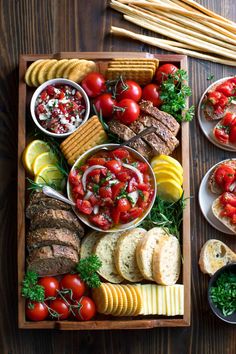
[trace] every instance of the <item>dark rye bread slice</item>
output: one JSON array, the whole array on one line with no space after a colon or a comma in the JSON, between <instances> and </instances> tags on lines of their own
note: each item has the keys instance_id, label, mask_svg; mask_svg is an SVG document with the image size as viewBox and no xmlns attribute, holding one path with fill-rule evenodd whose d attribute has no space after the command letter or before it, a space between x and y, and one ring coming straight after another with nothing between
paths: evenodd
<instances>
[{"instance_id":1,"label":"dark rye bread slice","mask_svg":"<svg viewBox=\"0 0 236 354\"><path fill-rule=\"evenodd\" d=\"M155 154L162 154L169 155L171 152L166 143L154 133L149 133L151 134L146 134L143 138L149 145L151 147ZM138 119L130 125L130 129L131 129L137 134L141 132L146 128Z\"/></svg>"},{"instance_id":2,"label":"dark rye bread slice","mask_svg":"<svg viewBox=\"0 0 236 354\"><path fill-rule=\"evenodd\" d=\"M174 117L167 113L160 110L156 107L153 106L152 102L142 100L139 104L141 111L148 115L150 115L161 122L163 124L176 136L180 128L180 126L179 124Z\"/></svg>"},{"instance_id":3,"label":"dark rye bread slice","mask_svg":"<svg viewBox=\"0 0 236 354\"><path fill-rule=\"evenodd\" d=\"M78 253L73 248L65 246L59 245L53 245L49 246L45 246L40 248L35 249L31 252L27 258L27 269L31 271L35 271L38 275L43 276L48 276L64 274L73 271L75 267L79 260Z\"/></svg>"},{"instance_id":4,"label":"dark rye bread slice","mask_svg":"<svg viewBox=\"0 0 236 354\"><path fill-rule=\"evenodd\" d=\"M34 215L31 219L30 231L31 230L35 230L39 228L55 228L59 229L62 228L66 228L74 232L76 232L79 237L83 237L84 235L84 229L80 222L74 213L70 211L61 210L45 209L45 210L38 213Z\"/></svg>"},{"instance_id":5,"label":"dark rye bread slice","mask_svg":"<svg viewBox=\"0 0 236 354\"><path fill-rule=\"evenodd\" d=\"M156 128L156 132L155 130L156 135L164 141L172 153L173 150L179 145L179 141L167 127L155 118L148 115L141 115L138 119L143 125L145 128L154 127Z\"/></svg>"},{"instance_id":6,"label":"dark rye bread slice","mask_svg":"<svg viewBox=\"0 0 236 354\"><path fill-rule=\"evenodd\" d=\"M112 132L117 135L123 140L126 141L130 139L136 135L130 128L123 124L115 120L111 120L108 124L111 131ZM134 142L128 145L138 151L143 156L147 159L150 160L153 156L153 152L151 148L140 138L141 139L138 139Z\"/></svg>"},{"instance_id":7,"label":"dark rye bread slice","mask_svg":"<svg viewBox=\"0 0 236 354\"><path fill-rule=\"evenodd\" d=\"M58 245L62 245L71 247L77 251L78 253L80 249L80 240L77 235L76 232L63 228L59 229L53 228L41 228L33 231L29 231L27 235L27 246L29 250L30 251L31 251L35 248L39 248L40 247L54 245L52 244Z\"/></svg>"}]
</instances>

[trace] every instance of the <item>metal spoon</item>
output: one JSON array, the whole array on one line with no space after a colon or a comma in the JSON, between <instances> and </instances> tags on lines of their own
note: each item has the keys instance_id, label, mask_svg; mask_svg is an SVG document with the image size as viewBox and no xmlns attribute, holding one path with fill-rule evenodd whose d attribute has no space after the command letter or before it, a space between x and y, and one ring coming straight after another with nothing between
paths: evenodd
<instances>
[{"instance_id":1,"label":"metal spoon","mask_svg":"<svg viewBox=\"0 0 236 354\"><path fill-rule=\"evenodd\" d=\"M73 206L77 205L72 201L65 197L61 194L52 188L48 186L45 186L42 188L42 192L49 197L51 197L59 200L63 202L72 206Z\"/></svg>"}]
</instances>

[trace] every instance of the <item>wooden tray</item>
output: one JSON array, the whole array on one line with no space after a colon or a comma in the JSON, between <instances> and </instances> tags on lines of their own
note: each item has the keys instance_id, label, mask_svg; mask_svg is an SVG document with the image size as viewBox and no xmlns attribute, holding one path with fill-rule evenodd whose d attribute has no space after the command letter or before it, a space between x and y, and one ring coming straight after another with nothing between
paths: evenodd
<instances>
[{"instance_id":1,"label":"wooden tray","mask_svg":"<svg viewBox=\"0 0 236 354\"><path fill-rule=\"evenodd\" d=\"M163 55L131 52L127 53L119 52L64 52L55 54L25 55L20 55L19 74L19 96L18 119L18 201L17 205L18 211L18 311L18 322L19 328L40 329L51 329L55 328L63 330L134 329L161 327L182 327L190 325L190 286L191 264L190 231L190 205L189 200L184 211L182 233L182 253L183 257L182 278L184 286L184 316L173 317L159 316L143 316L132 318L105 318L99 315L97 320L85 322L71 321L48 321L34 322L28 321L25 317L25 301L21 294L21 285L25 271L25 237L26 233L25 216L25 191L26 186L25 179L25 171L22 165L21 156L27 142L27 121L31 119L26 117L29 112L28 102L33 91L27 87L24 81L24 75L27 68L33 61L40 59L57 58L55 59L70 58L79 58L90 59L98 62L101 68L106 65L107 60L117 57L123 57L158 58L161 64L171 62L183 69L187 70L187 57L182 55ZM181 130L178 137L180 141L180 147L176 150L174 155L182 163L184 172L184 182L183 186L186 198L190 196L189 179L189 123L182 123Z\"/></svg>"}]
</instances>

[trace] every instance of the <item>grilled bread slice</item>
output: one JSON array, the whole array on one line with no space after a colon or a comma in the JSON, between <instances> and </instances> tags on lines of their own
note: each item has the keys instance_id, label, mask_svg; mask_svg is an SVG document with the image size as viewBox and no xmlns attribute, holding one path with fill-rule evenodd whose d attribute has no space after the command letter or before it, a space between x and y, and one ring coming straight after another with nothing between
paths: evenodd
<instances>
[{"instance_id":1,"label":"grilled bread slice","mask_svg":"<svg viewBox=\"0 0 236 354\"><path fill-rule=\"evenodd\" d=\"M166 232L161 228L160 227L156 227L149 230L139 241L136 250L136 260L140 271L145 279L149 280L154 281L153 274L153 253L156 246L160 239L164 236L166 236Z\"/></svg>"},{"instance_id":2,"label":"grilled bread slice","mask_svg":"<svg viewBox=\"0 0 236 354\"><path fill-rule=\"evenodd\" d=\"M212 207L212 211L213 213L219 221L220 221L229 229L234 233L236 234L236 224L234 224L232 223L230 218L226 216L222 216L221 214L223 210L223 208L220 202L220 197L219 197L213 202Z\"/></svg>"},{"instance_id":3,"label":"grilled bread slice","mask_svg":"<svg viewBox=\"0 0 236 354\"><path fill-rule=\"evenodd\" d=\"M102 265L98 272L103 278L112 283L121 283L124 279L118 272L116 268L114 254L115 250L117 246L117 242L120 236L120 233L106 233L97 241L93 249L93 253L97 255L100 259L102 263Z\"/></svg>"},{"instance_id":4,"label":"grilled bread slice","mask_svg":"<svg viewBox=\"0 0 236 354\"><path fill-rule=\"evenodd\" d=\"M27 259L28 270L35 271L38 275L43 276L59 275L71 272L79 261L78 254L73 248L65 246L59 245L52 245L50 246L46 246L35 249L30 253Z\"/></svg>"},{"instance_id":5,"label":"grilled bread slice","mask_svg":"<svg viewBox=\"0 0 236 354\"><path fill-rule=\"evenodd\" d=\"M220 186L216 183L215 178L215 173L217 169L221 166L226 165L234 169L236 169L236 160L229 160L231 159L227 160L221 164L217 165L210 177L209 180L208 184L210 189L212 193L219 194L221 194L223 191Z\"/></svg>"},{"instance_id":6,"label":"grilled bread slice","mask_svg":"<svg viewBox=\"0 0 236 354\"><path fill-rule=\"evenodd\" d=\"M57 228L40 228L33 231L29 231L27 235L27 246L29 250L29 251L40 247L54 245L52 244L68 246L73 248L74 249L78 252L79 252L80 246L80 240L77 235L76 232L74 232L65 228L55 229Z\"/></svg>"},{"instance_id":7,"label":"grilled bread slice","mask_svg":"<svg viewBox=\"0 0 236 354\"><path fill-rule=\"evenodd\" d=\"M228 264L234 262L236 262L236 254L225 244L219 240L215 239L209 239L203 246L200 253L199 261L199 265L202 272L211 276L219 269Z\"/></svg>"},{"instance_id":8,"label":"grilled bread slice","mask_svg":"<svg viewBox=\"0 0 236 354\"><path fill-rule=\"evenodd\" d=\"M159 284L166 285L172 285L176 283L178 279L180 274L181 260L181 253L180 246L179 242L177 238L171 235L166 235L161 238L156 246L154 250L153 257L153 277L155 281Z\"/></svg>"},{"instance_id":9,"label":"grilled bread slice","mask_svg":"<svg viewBox=\"0 0 236 354\"><path fill-rule=\"evenodd\" d=\"M138 243L144 236L147 231L142 228L136 228L129 231L122 233L119 238L115 252L115 259L116 267L120 275L127 280L131 282L139 281L143 279L143 276L140 271L136 259L136 248Z\"/></svg>"},{"instance_id":10,"label":"grilled bread slice","mask_svg":"<svg viewBox=\"0 0 236 354\"><path fill-rule=\"evenodd\" d=\"M93 254L93 249L96 243L103 235L102 233L95 231L91 231L93 232L89 232L83 239L81 244L80 255L80 259L85 258Z\"/></svg>"}]
</instances>

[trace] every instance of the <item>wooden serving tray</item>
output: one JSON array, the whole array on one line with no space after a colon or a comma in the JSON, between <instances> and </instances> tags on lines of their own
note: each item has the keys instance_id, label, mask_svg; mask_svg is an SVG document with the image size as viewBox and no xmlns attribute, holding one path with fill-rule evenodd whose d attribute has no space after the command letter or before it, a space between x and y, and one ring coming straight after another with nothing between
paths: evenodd
<instances>
[{"instance_id":1,"label":"wooden serving tray","mask_svg":"<svg viewBox=\"0 0 236 354\"><path fill-rule=\"evenodd\" d=\"M119 57L155 58L159 59L160 64L169 62L173 63L180 68L187 70L187 57L182 55L164 55L144 53L128 52L129 53L117 52L65 52L56 54L20 55L19 73L19 96L18 119L18 200L17 204L18 212L18 314L18 324L19 328L40 329L51 329L55 328L63 330L88 330L121 329L136 329L160 327L182 327L190 325L190 287L191 265L190 230L190 204L188 199L187 205L184 211L182 231L182 253L183 257L182 276L181 278L184 285L184 316L171 317L163 316L142 316L130 318L109 317L98 315L96 320L80 322L78 321L53 321L49 320L45 321L35 322L28 321L25 317L25 301L21 294L21 285L25 271L25 260L26 250L25 239L26 231L25 208L26 183L25 179L26 175L21 160L22 153L27 143L28 125L30 124L29 109L28 105L33 91L25 84L24 79L25 72L28 66L34 61L40 59L47 59L54 58L58 59L69 58L77 58L90 59L98 62L100 69L105 68L108 60ZM181 129L178 137L180 141L180 145L175 151L174 156L181 162L184 172L184 181L183 186L186 198L190 196L189 175L189 123L182 123Z\"/></svg>"}]
</instances>

